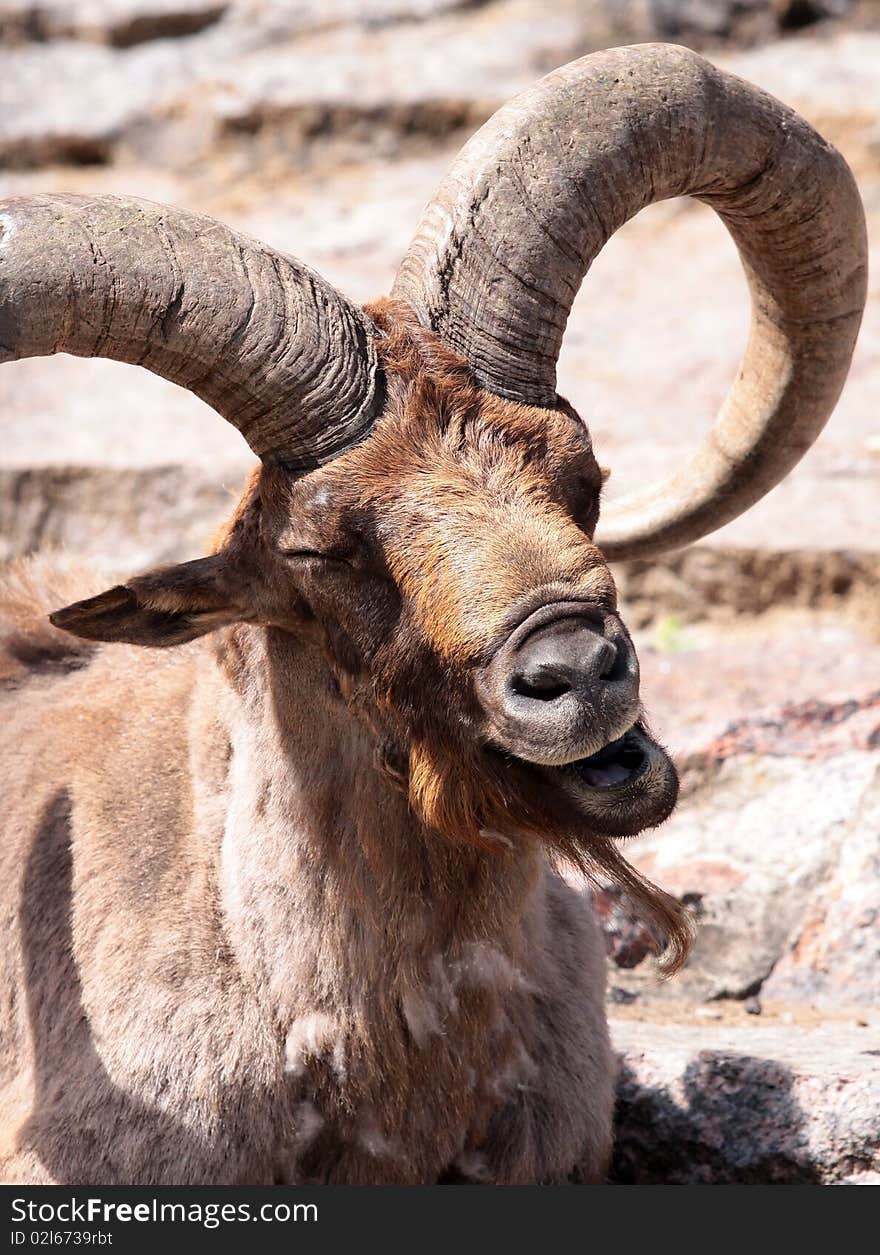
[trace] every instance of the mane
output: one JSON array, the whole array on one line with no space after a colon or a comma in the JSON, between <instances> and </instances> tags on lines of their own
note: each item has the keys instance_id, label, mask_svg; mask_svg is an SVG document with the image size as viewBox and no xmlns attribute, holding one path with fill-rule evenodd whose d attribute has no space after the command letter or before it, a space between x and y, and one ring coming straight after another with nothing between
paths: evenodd
<instances>
[{"instance_id":1,"label":"mane","mask_svg":"<svg viewBox=\"0 0 880 1255\"><path fill-rule=\"evenodd\" d=\"M101 647L95 642L83 640L56 628L48 620L51 611L96 593L96 574L76 565L64 555L57 553L14 559L0 568L0 687L17 689L33 677L67 673L86 667Z\"/></svg>"}]
</instances>

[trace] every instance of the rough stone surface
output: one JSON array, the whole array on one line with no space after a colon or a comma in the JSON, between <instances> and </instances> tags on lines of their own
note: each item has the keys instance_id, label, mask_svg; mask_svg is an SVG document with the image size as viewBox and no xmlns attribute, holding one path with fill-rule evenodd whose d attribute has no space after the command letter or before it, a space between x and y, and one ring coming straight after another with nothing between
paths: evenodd
<instances>
[{"instance_id":1,"label":"rough stone surface","mask_svg":"<svg viewBox=\"0 0 880 1255\"><path fill-rule=\"evenodd\" d=\"M198 33L220 19L230 7L224 0L63 0L59 2L47 0L0 0L0 43L15 45L66 39L82 40L124 48L157 39L181 37Z\"/></svg>"},{"instance_id":2,"label":"rough stone surface","mask_svg":"<svg viewBox=\"0 0 880 1255\"><path fill-rule=\"evenodd\" d=\"M270 143L301 152L315 138L342 135L348 148L395 148L408 136L442 133L483 120L504 99L542 71L603 44L657 36L662 29L649 3L632 6L565 0L549 9L533 0L500 0L486 4L457 0L389 0L310 2L143 0L38 4L7 0L0 12L0 78L16 108L0 115L0 154L8 165L35 166L47 160L102 162L129 151L163 150L180 164L200 156L225 135L252 143L255 133L272 131Z\"/></svg>"},{"instance_id":3,"label":"rough stone surface","mask_svg":"<svg viewBox=\"0 0 880 1255\"><path fill-rule=\"evenodd\" d=\"M817 890L807 899L795 939L784 952L761 989L767 999L808 1002L821 1007L846 998L863 1006L880 1004L880 846L880 774L855 816L840 847L838 858Z\"/></svg>"},{"instance_id":4,"label":"rough stone surface","mask_svg":"<svg viewBox=\"0 0 880 1255\"><path fill-rule=\"evenodd\" d=\"M599 905L609 924L611 958L625 957L614 984L645 1001L666 1003L748 998L753 995L820 1006L880 1006L880 875L880 692L844 703L813 703L784 710L776 719L746 719L683 763L683 798L670 822L629 848L632 863L691 907L697 920L696 942L686 968L669 983L658 984L650 964L638 962L648 943L637 921L628 922L624 905L608 911L600 894Z\"/></svg>"},{"instance_id":5,"label":"rough stone surface","mask_svg":"<svg viewBox=\"0 0 880 1255\"><path fill-rule=\"evenodd\" d=\"M116 471L73 466L49 468L42 471L0 469L0 554L0 558L12 556L7 537L27 533L33 548L67 551L104 572L106 578L177 560L182 549L195 555L206 552L212 531L207 522L212 518L216 529L232 512L242 484L235 476L228 487L216 474L207 475L193 468L160 466ZM126 562L113 559L114 539L123 525L126 537Z\"/></svg>"},{"instance_id":6,"label":"rough stone surface","mask_svg":"<svg viewBox=\"0 0 880 1255\"><path fill-rule=\"evenodd\" d=\"M612 1020L612 1037L621 1055L614 1178L621 1183L712 1184L871 1183L880 1168L880 1040L876 1027L831 1023L810 1028L779 1025L731 1029L723 1026L644 1023L631 1020Z\"/></svg>"}]
</instances>

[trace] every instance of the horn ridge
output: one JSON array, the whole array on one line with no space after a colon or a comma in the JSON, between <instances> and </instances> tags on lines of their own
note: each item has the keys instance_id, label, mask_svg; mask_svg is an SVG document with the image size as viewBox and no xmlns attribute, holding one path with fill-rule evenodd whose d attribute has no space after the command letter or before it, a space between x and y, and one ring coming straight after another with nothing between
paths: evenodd
<instances>
[{"instance_id":1,"label":"horn ridge","mask_svg":"<svg viewBox=\"0 0 880 1255\"><path fill-rule=\"evenodd\" d=\"M365 313L304 264L234 231L209 217L131 197L63 194L15 197L0 203L0 361L65 352L85 357L102 356L143 366L197 394L235 426L260 458L299 468L331 459L364 435L380 411L381 375L374 343L378 331Z\"/></svg>"}]
</instances>

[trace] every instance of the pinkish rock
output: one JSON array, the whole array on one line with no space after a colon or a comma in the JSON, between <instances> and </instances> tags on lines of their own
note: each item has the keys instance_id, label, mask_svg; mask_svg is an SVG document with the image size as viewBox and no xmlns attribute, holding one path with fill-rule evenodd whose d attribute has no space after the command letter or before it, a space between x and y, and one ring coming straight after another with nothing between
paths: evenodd
<instances>
[{"instance_id":1,"label":"pinkish rock","mask_svg":"<svg viewBox=\"0 0 880 1255\"><path fill-rule=\"evenodd\" d=\"M865 1007L880 1004L880 779L867 796L839 846L839 857L829 876L804 905L804 914L795 936L761 989L767 999L808 1002L819 1007L846 1001Z\"/></svg>"},{"instance_id":2,"label":"pinkish rock","mask_svg":"<svg viewBox=\"0 0 880 1255\"><path fill-rule=\"evenodd\" d=\"M612 1020L612 1038L621 1054L614 1177L619 1183L706 1184L870 1183L880 1170L880 1038L877 1029L833 1022L812 1028L778 1025L731 1028L702 1022L699 1026Z\"/></svg>"},{"instance_id":3,"label":"pinkish rock","mask_svg":"<svg viewBox=\"0 0 880 1255\"><path fill-rule=\"evenodd\" d=\"M698 935L688 964L670 983L658 984L648 963L615 974L614 982L628 992L659 1001L747 998L760 990L765 998L828 1006L880 1006L880 756L877 746L880 723L880 693L842 703L808 703L787 708L775 719L743 721L689 762L682 801L668 824L627 850L632 862L655 882L687 901L695 909ZM602 907L608 892L599 895L600 915L606 920L611 956L624 955L630 968L639 948L637 921L628 923L624 905Z\"/></svg>"},{"instance_id":4,"label":"pinkish rock","mask_svg":"<svg viewBox=\"0 0 880 1255\"><path fill-rule=\"evenodd\" d=\"M704 770L714 762L719 763L734 756L763 755L822 759L853 749L869 750L880 748L880 689L857 699L833 702L812 699L805 702L784 705L776 717L746 718L732 723L724 733L689 763L690 770Z\"/></svg>"}]
</instances>

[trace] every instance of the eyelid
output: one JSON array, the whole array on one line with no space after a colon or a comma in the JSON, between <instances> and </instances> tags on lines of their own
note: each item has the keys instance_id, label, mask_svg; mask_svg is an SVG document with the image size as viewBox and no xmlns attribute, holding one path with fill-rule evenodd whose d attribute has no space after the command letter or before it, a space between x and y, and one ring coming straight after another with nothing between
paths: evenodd
<instances>
[{"instance_id":1,"label":"eyelid","mask_svg":"<svg viewBox=\"0 0 880 1255\"><path fill-rule=\"evenodd\" d=\"M312 559L349 565L347 560L338 555L325 553L316 550L308 549L284 549L279 551L283 557L290 559Z\"/></svg>"}]
</instances>

